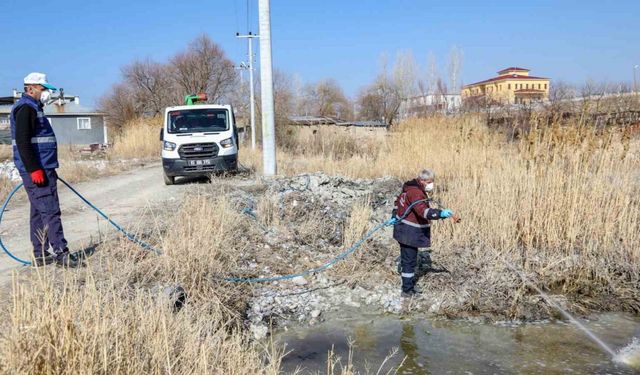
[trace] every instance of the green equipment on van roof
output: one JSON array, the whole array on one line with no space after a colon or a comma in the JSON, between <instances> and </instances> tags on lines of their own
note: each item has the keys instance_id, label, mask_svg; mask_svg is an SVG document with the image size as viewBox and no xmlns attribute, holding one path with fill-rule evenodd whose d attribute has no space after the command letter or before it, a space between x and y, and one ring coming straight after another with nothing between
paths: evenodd
<instances>
[{"instance_id":1,"label":"green equipment on van roof","mask_svg":"<svg viewBox=\"0 0 640 375\"><path fill-rule=\"evenodd\" d=\"M185 105L193 105L198 103L199 102L203 102L207 100L207 97L205 93L200 93L196 95L186 95L184 101L185 99Z\"/></svg>"}]
</instances>

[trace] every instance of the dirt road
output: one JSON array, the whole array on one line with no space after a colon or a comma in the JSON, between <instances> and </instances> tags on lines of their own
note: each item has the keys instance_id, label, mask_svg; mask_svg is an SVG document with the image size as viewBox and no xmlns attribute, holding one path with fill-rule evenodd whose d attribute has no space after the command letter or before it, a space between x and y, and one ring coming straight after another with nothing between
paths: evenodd
<instances>
[{"instance_id":1,"label":"dirt road","mask_svg":"<svg viewBox=\"0 0 640 375\"><path fill-rule=\"evenodd\" d=\"M124 173L74 185L74 188L101 209L115 221L126 228L133 227L147 208L166 200L181 199L183 192L192 184L180 184L172 186L164 186L161 164L150 164ZM61 183L58 184L65 235L72 251L80 249L101 237L113 235L116 231L102 219L98 220L98 215ZM25 200L12 202L4 216L0 228L0 234L5 245L18 257L29 260L31 249L29 237L29 203ZM13 269L20 271L23 267L0 250L0 286L10 280Z\"/></svg>"}]
</instances>

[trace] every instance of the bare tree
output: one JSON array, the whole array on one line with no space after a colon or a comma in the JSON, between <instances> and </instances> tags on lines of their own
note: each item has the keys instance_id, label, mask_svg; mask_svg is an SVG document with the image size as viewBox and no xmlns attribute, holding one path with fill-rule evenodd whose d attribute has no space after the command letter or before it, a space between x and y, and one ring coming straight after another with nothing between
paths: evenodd
<instances>
[{"instance_id":1,"label":"bare tree","mask_svg":"<svg viewBox=\"0 0 640 375\"><path fill-rule=\"evenodd\" d=\"M380 106L379 100L380 96L373 92L370 87L366 87L361 89L356 96L355 102L358 107L357 114L358 112L358 119L365 120L378 120L382 118L379 110Z\"/></svg>"},{"instance_id":2,"label":"bare tree","mask_svg":"<svg viewBox=\"0 0 640 375\"><path fill-rule=\"evenodd\" d=\"M437 87L437 83L440 78L437 65L437 60L435 54L429 50L427 60L427 78L428 94L435 94Z\"/></svg>"},{"instance_id":3,"label":"bare tree","mask_svg":"<svg viewBox=\"0 0 640 375\"><path fill-rule=\"evenodd\" d=\"M108 115L109 127L119 132L128 122L138 117L141 112L141 104L135 100L133 94L127 85L123 83L119 83L112 86L109 93L99 100L98 107L100 110Z\"/></svg>"},{"instance_id":4,"label":"bare tree","mask_svg":"<svg viewBox=\"0 0 640 375\"><path fill-rule=\"evenodd\" d=\"M604 98L609 92L615 91L608 82L599 82L589 79L580 89L583 107L583 113L595 112L596 113L601 111L601 104Z\"/></svg>"},{"instance_id":5,"label":"bare tree","mask_svg":"<svg viewBox=\"0 0 640 375\"><path fill-rule=\"evenodd\" d=\"M295 110L295 101L294 80L291 76L279 69L274 69L273 75L274 93L274 104L276 127L276 140L279 146L287 148L292 147L295 141L289 127L289 119ZM256 122L261 123L262 110L260 98L261 94L259 84L256 88ZM260 125L258 127L256 136L257 140L261 141L262 137Z\"/></svg>"},{"instance_id":6,"label":"bare tree","mask_svg":"<svg viewBox=\"0 0 640 375\"><path fill-rule=\"evenodd\" d=\"M295 73L291 79L291 85L293 98L292 109L295 113L299 115L304 114L299 110L305 105L304 100L304 93L303 91L304 87L304 83L302 78L299 74Z\"/></svg>"},{"instance_id":7,"label":"bare tree","mask_svg":"<svg viewBox=\"0 0 640 375\"><path fill-rule=\"evenodd\" d=\"M274 69L274 102L276 117L276 125L284 125L289 123L288 118L293 113L295 101L293 85L293 80L288 74L278 69Z\"/></svg>"},{"instance_id":8,"label":"bare tree","mask_svg":"<svg viewBox=\"0 0 640 375\"><path fill-rule=\"evenodd\" d=\"M383 54L381 58L381 66L380 71L374 82L360 91L357 98L357 102L360 110L360 117L369 120L381 120L389 124L393 124L397 118L399 110L403 102L406 102L408 98L417 94L421 88L419 84L418 73L418 69L412 54L408 52L402 52L397 55L393 68L390 73L386 63L386 58Z\"/></svg>"},{"instance_id":9,"label":"bare tree","mask_svg":"<svg viewBox=\"0 0 640 375\"><path fill-rule=\"evenodd\" d=\"M250 105L249 101L250 95L250 83L248 79L243 82L237 81L236 85L233 85L225 96L227 100L225 100L233 105L237 123L245 126L250 123Z\"/></svg>"},{"instance_id":10,"label":"bare tree","mask_svg":"<svg viewBox=\"0 0 640 375\"><path fill-rule=\"evenodd\" d=\"M571 111L575 104L574 100L578 95L578 91L574 86L562 81L558 81L549 87L549 95L548 106L552 113Z\"/></svg>"},{"instance_id":11,"label":"bare tree","mask_svg":"<svg viewBox=\"0 0 640 375\"><path fill-rule=\"evenodd\" d=\"M575 87L565 82L561 81L556 81L549 89L549 101L553 103L554 102L559 102L569 100L575 98L577 95L577 91Z\"/></svg>"},{"instance_id":12,"label":"bare tree","mask_svg":"<svg viewBox=\"0 0 640 375\"><path fill-rule=\"evenodd\" d=\"M301 104L298 112L310 115L335 117L343 119L350 119L352 115L351 103L344 93L342 89L336 81L332 79L325 79L315 83L311 83L304 86L302 90L302 97L300 101Z\"/></svg>"},{"instance_id":13,"label":"bare tree","mask_svg":"<svg viewBox=\"0 0 640 375\"><path fill-rule=\"evenodd\" d=\"M206 35L201 35L189 45L186 51L179 53L171 59L170 63L173 70L173 76L178 86L184 95L205 92L210 102L218 102L226 95L237 82L237 73L232 62L226 58L223 50Z\"/></svg>"},{"instance_id":14,"label":"bare tree","mask_svg":"<svg viewBox=\"0 0 640 375\"><path fill-rule=\"evenodd\" d=\"M174 104L176 96L173 94L172 83L168 68L164 65L147 59L143 61L137 61L122 68L122 74L126 83L131 90L134 97L135 101L141 105L141 110L146 114L153 116L162 112L166 106Z\"/></svg>"},{"instance_id":15,"label":"bare tree","mask_svg":"<svg viewBox=\"0 0 640 375\"><path fill-rule=\"evenodd\" d=\"M418 68L412 53L409 51L401 51L397 54L393 69L392 75L394 84L398 92L398 96L403 100L416 95L418 91Z\"/></svg>"},{"instance_id":16,"label":"bare tree","mask_svg":"<svg viewBox=\"0 0 640 375\"><path fill-rule=\"evenodd\" d=\"M194 40L185 51L179 53L172 58L168 64L162 64L149 59L136 61L122 68L122 82L114 86L108 94L100 100L100 104L109 116L114 126L119 127L124 125L126 121L139 116L154 116L162 113L165 107L182 103L184 95L206 92L210 102L220 102L226 99L242 103L243 89L238 83L237 74L231 61L227 59L221 48L204 34Z\"/></svg>"},{"instance_id":17,"label":"bare tree","mask_svg":"<svg viewBox=\"0 0 640 375\"><path fill-rule=\"evenodd\" d=\"M359 106L359 113L361 118L367 120L377 120L386 122L388 124L392 124L397 115L401 102L398 91L393 82L388 75L380 74L376 79L373 84L365 88L359 93L357 101Z\"/></svg>"},{"instance_id":18,"label":"bare tree","mask_svg":"<svg viewBox=\"0 0 640 375\"><path fill-rule=\"evenodd\" d=\"M456 46L453 46L450 51L449 56L449 63L448 67L449 77L449 82L451 90L455 93L459 92L460 88L460 73L462 68L464 55L462 49Z\"/></svg>"},{"instance_id":19,"label":"bare tree","mask_svg":"<svg viewBox=\"0 0 640 375\"><path fill-rule=\"evenodd\" d=\"M444 114L448 108L447 93L448 91L446 83L441 79L437 80L435 97L436 103L436 108L441 110Z\"/></svg>"}]
</instances>

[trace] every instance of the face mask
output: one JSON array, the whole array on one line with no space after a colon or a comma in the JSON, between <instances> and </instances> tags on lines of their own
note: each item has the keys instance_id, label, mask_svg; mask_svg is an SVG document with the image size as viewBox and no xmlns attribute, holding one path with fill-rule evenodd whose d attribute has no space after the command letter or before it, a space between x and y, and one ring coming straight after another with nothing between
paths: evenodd
<instances>
[{"instance_id":1,"label":"face mask","mask_svg":"<svg viewBox=\"0 0 640 375\"><path fill-rule=\"evenodd\" d=\"M46 105L48 102L51 96L51 92L49 90L45 90L41 92L40 102L44 105Z\"/></svg>"},{"instance_id":2,"label":"face mask","mask_svg":"<svg viewBox=\"0 0 640 375\"><path fill-rule=\"evenodd\" d=\"M424 188L425 192L429 192L433 191L434 187L434 183L432 182L427 184L426 184Z\"/></svg>"}]
</instances>

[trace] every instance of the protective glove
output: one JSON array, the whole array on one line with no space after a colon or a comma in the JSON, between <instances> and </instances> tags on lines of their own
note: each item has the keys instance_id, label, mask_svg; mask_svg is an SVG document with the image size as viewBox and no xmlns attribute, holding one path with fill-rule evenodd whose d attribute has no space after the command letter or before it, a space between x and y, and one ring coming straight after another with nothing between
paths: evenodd
<instances>
[{"instance_id":1,"label":"protective glove","mask_svg":"<svg viewBox=\"0 0 640 375\"><path fill-rule=\"evenodd\" d=\"M440 218L444 219L453 216L453 211L449 209L442 209L440 213Z\"/></svg>"},{"instance_id":2,"label":"protective glove","mask_svg":"<svg viewBox=\"0 0 640 375\"><path fill-rule=\"evenodd\" d=\"M33 183L40 187L44 185L45 183L45 175L44 170L40 169L30 173L30 176Z\"/></svg>"},{"instance_id":3,"label":"protective glove","mask_svg":"<svg viewBox=\"0 0 640 375\"><path fill-rule=\"evenodd\" d=\"M452 219L454 223L460 223L461 221L461 216L460 218L459 214L455 214L450 218Z\"/></svg>"}]
</instances>

